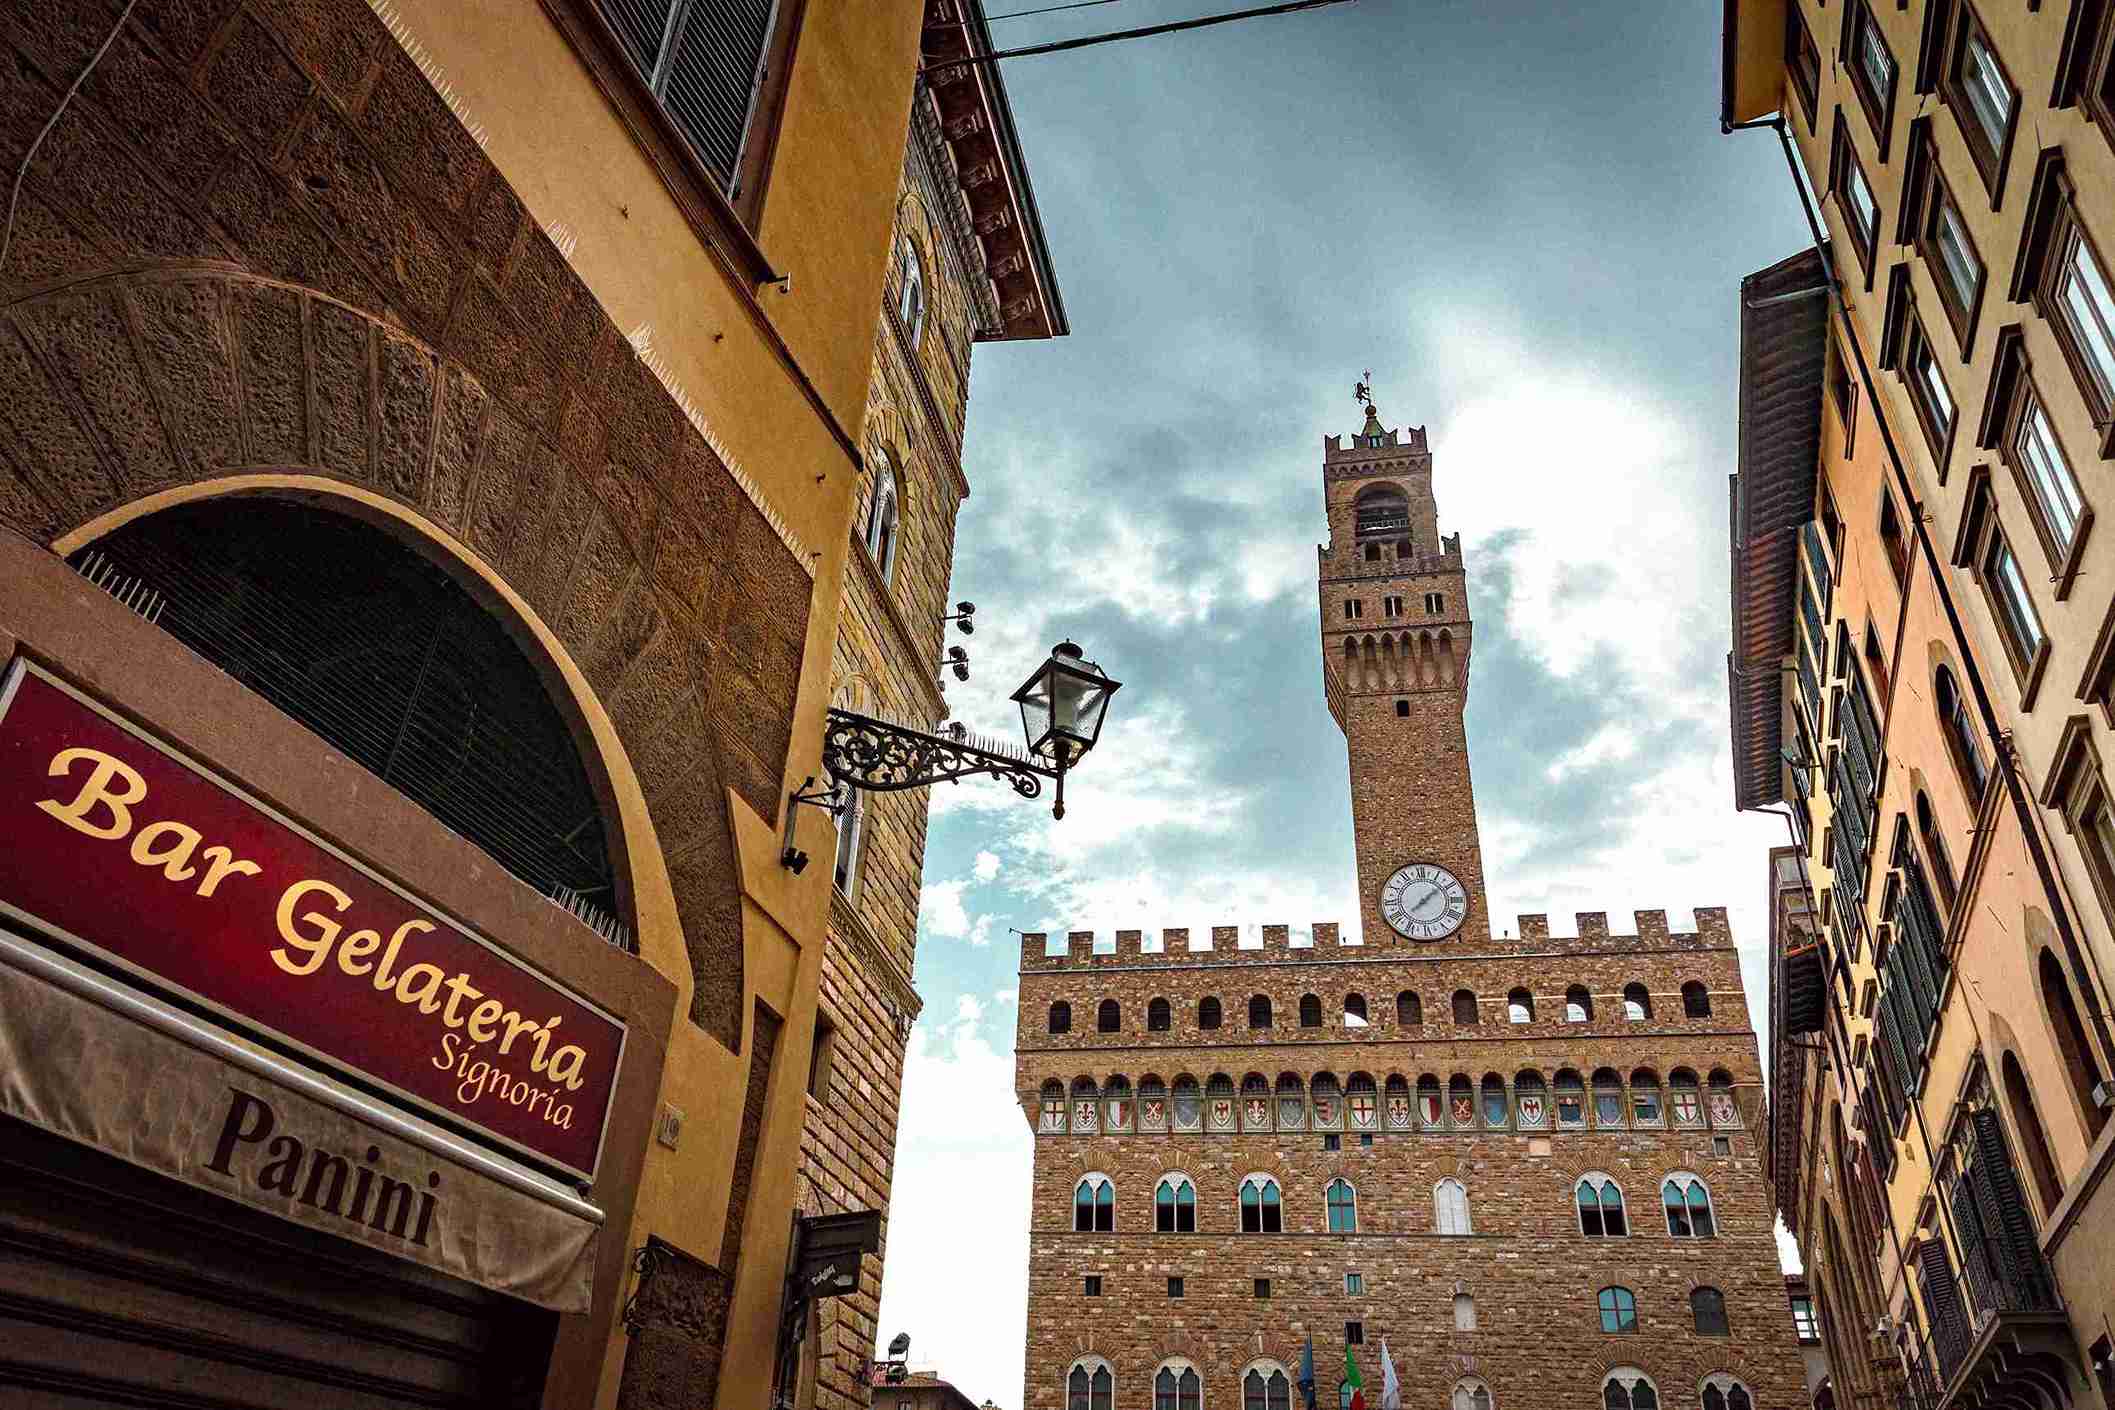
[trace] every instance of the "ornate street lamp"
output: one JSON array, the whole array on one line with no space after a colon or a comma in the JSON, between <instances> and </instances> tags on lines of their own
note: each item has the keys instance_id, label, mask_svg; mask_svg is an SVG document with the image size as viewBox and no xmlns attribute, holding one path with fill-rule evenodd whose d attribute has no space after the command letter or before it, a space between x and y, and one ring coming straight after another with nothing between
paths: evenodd
<instances>
[{"instance_id":1,"label":"ornate street lamp","mask_svg":"<svg viewBox=\"0 0 2115 1410\"><path fill-rule=\"evenodd\" d=\"M1021 709L1026 750L972 737L959 727L941 734L834 707L828 713L821 763L835 786L874 792L904 791L944 780L987 774L1004 780L1023 798L1039 797L1045 777L1055 781L1054 817L1063 819L1065 774L1097 743L1110 697L1121 685L1085 659L1080 646L1065 640L1010 697ZM837 788L815 790L813 778L795 800L838 809Z\"/></svg>"}]
</instances>

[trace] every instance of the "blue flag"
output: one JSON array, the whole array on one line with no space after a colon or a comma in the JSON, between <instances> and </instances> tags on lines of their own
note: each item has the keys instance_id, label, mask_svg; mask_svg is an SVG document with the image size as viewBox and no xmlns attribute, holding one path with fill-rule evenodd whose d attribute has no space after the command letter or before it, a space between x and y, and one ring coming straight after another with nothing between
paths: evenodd
<instances>
[{"instance_id":1,"label":"blue flag","mask_svg":"<svg viewBox=\"0 0 2115 1410\"><path fill-rule=\"evenodd\" d=\"M1299 1376L1297 1383L1304 1399L1305 1410L1316 1410L1316 1389L1311 1334L1303 1347Z\"/></svg>"}]
</instances>

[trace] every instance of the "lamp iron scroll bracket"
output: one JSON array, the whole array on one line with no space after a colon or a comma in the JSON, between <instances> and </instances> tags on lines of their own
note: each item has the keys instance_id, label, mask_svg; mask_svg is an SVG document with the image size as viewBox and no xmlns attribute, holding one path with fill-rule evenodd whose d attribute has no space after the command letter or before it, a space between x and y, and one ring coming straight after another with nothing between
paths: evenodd
<instances>
[{"instance_id":1,"label":"lamp iron scroll bracket","mask_svg":"<svg viewBox=\"0 0 2115 1410\"><path fill-rule=\"evenodd\" d=\"M1057 781L1057 803L1053 814L1062 819L1063 765L1047 766L1022 754L962 735L940 734L839 708L829 709L822 752L822 766L834 782L869 792L907 791L940 782L988 774L1006 783L1022 798L1039 798L1045 778ZM796 801L810 801L805 793Z\"/></svg>"}]
</instances>

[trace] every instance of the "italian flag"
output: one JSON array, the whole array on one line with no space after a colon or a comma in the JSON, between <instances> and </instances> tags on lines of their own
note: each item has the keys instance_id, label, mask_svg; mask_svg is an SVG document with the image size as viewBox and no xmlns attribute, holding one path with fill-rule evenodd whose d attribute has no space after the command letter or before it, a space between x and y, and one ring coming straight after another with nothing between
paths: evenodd
<instances>
[{"instance_id":1,"label":"italian flag","mask_svg":"<svg viewBox=\"0 0 2115 1410\"><path fill-rule=\"evenodd\" d=\"M1346 1350L1346 1383L1350 1390L1348 1410L1367 1410L1366 1402L1363 1395L1363 1382L1351 1348L1347 1343Z\"/></svg>"}]
</instances>

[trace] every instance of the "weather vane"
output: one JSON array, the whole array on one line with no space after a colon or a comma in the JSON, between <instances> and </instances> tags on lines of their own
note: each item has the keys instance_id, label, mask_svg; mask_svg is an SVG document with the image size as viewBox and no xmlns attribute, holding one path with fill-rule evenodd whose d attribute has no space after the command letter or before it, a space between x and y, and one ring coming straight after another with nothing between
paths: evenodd
<instances>
[{"instance_id":1,"label":"weather vane","mask_svg":"<svg viewBox=\"0 0 2115 1410\"><path fill-rule=\"evenodd\" d=\"M1373 372L1369 369L1363 372L1362 379L1355 382L1354 391L1355 400L1360 404L1369 408L1374 406L1370 383Z\"/></svg>"}]
</instances>

